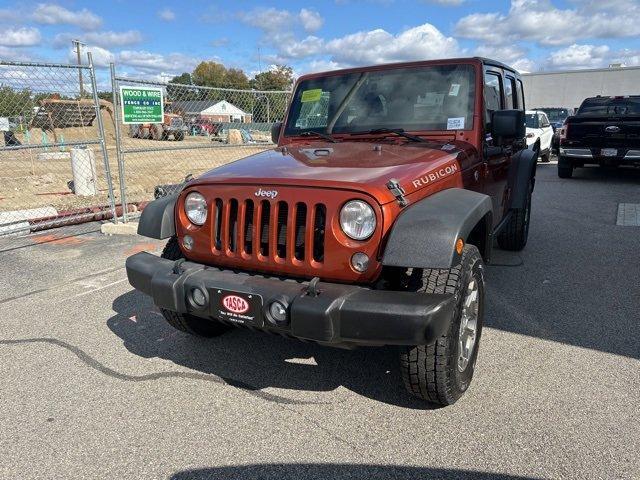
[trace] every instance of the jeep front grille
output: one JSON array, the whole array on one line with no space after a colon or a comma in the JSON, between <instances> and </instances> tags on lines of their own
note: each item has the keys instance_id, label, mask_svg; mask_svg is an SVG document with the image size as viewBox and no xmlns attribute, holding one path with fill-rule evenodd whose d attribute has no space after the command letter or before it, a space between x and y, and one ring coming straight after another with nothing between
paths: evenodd
<instances>
[{"instance_id":1,"label":"jeep front grille","mask_svg":"<svg viewBox=\"0 0 640 480\"><path fill-rule=\"evenodd\" d=\"M320 263L324 262L325 240L326 206L320 203L288 202L275 200L233 199L216 198L212 205L212 249L218 254L241 257L246 259L255 258L262 261L287 262L300 265L313 262Z\"/></svg>"}]
</instances>

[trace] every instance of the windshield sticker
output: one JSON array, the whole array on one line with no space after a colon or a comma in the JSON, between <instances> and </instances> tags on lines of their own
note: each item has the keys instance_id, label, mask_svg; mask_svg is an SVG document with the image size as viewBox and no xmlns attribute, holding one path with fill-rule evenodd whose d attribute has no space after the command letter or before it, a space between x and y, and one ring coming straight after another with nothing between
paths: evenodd
<instances>
[{"instance_id":1,"label":"windshield sticker","mask_svg":"<svg viewBox=\"0 0 640 480\"><path fill-rule=\"evenodd\" d=\"M451 84L450 89L448 95L451 96L458 96L460 89L460 84Z\"/></svg>"},{"instance_id":2,"label":"windshield sticker","mask_svg":"<svg viewBox=\"0 0 640 480\"><path fill-rule=\"evenodd\" d=\"M465 117L456 117L452 118L448 118L447 123L447 130L455 130L464 129L465 123Z\"/></svg>"},{"instance_id":3,"label":"windshield sticker","mask_svg":"<svg viewBox=\"0 0 640 480\"><path fill-rule=\"evenodd\" d=\"M457 163L452 163L437 170L435 170L419 178L412 181L412 183L415 188L419 188L427 185L435 181L451 175L458 171L458 167Z\"/></svg>"},{"instance_id":4,"label":"windshield sticker","mask_svg":"<svg viewBox=\"0 0 640 480\"><path fill-rule=\"evenodd\" d=\"M317 102L321 100L322 93L322 89L310 89L312 90L307 90L302 92L301 101L302 103L313 102Z\"/></svg>"}]
</instances>

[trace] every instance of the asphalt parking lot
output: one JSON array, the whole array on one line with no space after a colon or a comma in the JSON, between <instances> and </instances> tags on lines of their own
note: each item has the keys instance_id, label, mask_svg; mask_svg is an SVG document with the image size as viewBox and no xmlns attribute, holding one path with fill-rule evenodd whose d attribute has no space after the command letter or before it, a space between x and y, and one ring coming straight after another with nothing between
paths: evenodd
<instances>
[{"instance_id":1,"label":"asphalt parking lot","mask_svg":"<svg viewBox=\"0 0 640 480\"><path fill-rule=\"evenodd\" d=\"M616 227L617 203L640 203L640 171L577 170L574 180L559 180L553 164L539 164L528 247L519 254L496 251L495 265L489 267L487 316L474 383L465 396L452 407L432 411L403 393L394 349L335 350L239 329L212 341L194 338L170 329L145 295L134 292L125 279L124 259L133 252L158 249L162 243L139 237L105 237L92 224L0 241L0 260L4 286L0 294L0 378L2 405L0 412L0 478L318 479L457 478L640 478L640 227Z\"/></svg>"}]
</instances>

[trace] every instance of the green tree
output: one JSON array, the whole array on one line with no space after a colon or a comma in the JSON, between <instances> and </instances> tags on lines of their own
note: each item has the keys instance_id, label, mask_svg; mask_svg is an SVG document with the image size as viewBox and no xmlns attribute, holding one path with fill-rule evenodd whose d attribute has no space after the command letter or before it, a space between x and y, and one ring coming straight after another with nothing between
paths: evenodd
<instances>
[{"instance_id":1,"label":"green tree","mask_svg":"<svg viewBox=\"0 0 640 480\"><path fill-rule=\"evenodd\" d=\"M167 96L169 100L199 100L200 96L198 92L198 89L193 86L192 74L186 72L171 79L167 88Z\"/></svg>"},{"instance_id":2,"label":"green tree","mask_svg":"<svg viewBox=\"0 0 640 480\"><path fill-rule=\"evenodd\" d=\"M205 61L197 65L192 73L193 83L200 86L219 87L223 86L227 72L227 70L225 66L219 63L212 61Z\"/></svg>"},{"instance_id":3,"label":"green tree","mask_svg":"<svg viewBox=\"0 0 640 480\"><path fill-rule=\"evenodd\" d=\"M250 85L249 80L243 70L235 68L231 68L227 70L224 80L224 87L239 89L249 89Z\"/></svg>"},{"instance_id":4,"label":"green tree","mask_svg":"<svg viewBox=\"0 0 640 480\"><path fill-rule=\"evenodd\" d=\"M29 89L15 89L8 86L0 86L0 116L5 117L31 116L35 102Z\"/></svg>"},{"instance_id":5,"label":"green tree","mask_svg":"<svg viewBox=\"0 0 640 480\"><path fill-rule=\"evenodd\" d=\"M257 90L290 90L293 84L294 79L293 76L293 70L291 67L284 65L277 65L271 69L271 70L257 74L251 82L252 87Z\"/></svg>"},{"instance_id":6,"label":"green tree","mask_svg":"<svg viewBox=\"0 0 640 480\"><path fill-rule=\"evenodd\" d=\"M191 85L192 83L192 75L189 73L185 72L181 74L172 78L169 82L170 83L187 85Z\"/></svg>"}]
</instances>

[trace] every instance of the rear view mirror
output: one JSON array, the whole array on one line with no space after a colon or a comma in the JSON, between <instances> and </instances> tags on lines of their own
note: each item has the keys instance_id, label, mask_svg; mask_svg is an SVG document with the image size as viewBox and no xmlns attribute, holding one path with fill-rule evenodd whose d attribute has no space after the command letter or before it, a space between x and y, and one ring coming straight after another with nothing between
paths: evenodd
<instances>
[{"instance_id":1,"label":"rear view mirror","mask_svg":"<svg viewBox=\"0 0 640 480\"><path fill-rule=\"evenodd\" d=\"M526 133L526 129L525 112L522 110L500 110L493 112L491 123L491 134L495 142L496 141L501 142L505 140L518 140L524 138Z\"/></svg>"},{"instance_id":2,"label":"rear view mirror","mask_svg":"<svg viewBox=\"0 0 640 480\"><path fill-rule=\"evenodd\" d=\"M279 139L282 127L282 122L277 122L272 125L271 130L271 137L272 143L277 144Z\"/></svg>"}]
</instances>

